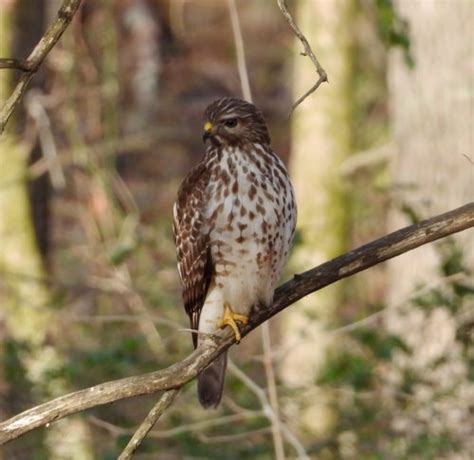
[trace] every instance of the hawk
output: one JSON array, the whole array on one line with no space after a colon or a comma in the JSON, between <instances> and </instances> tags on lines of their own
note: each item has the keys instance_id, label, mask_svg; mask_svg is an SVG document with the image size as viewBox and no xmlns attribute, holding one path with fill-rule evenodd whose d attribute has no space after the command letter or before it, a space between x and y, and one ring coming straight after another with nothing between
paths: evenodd
<instances>
[{"instance_id":1,"label":"hawk","mask_svg":"<svg viewBox=\"0 0 474 460\"><path fill-rule=\"evenodd\" d=\"M184 307L190 319L194 347L208 335L225 326L231 327L238 342L241 337L238 323L246 324L253 309L269 307L272 302L275 287L287 258L294 234L296 222L296 207L293 188L284 164L272 150L268 131L262 113L252 104L243 100L226 97L213 102L206 108L203 139L206 145L206 155L190 172L181 184L173 211L173 226ZM222 395L227 359L225 352L198 375L198 397L203 408L217 407Z\"/></svg>"}]
</instances>

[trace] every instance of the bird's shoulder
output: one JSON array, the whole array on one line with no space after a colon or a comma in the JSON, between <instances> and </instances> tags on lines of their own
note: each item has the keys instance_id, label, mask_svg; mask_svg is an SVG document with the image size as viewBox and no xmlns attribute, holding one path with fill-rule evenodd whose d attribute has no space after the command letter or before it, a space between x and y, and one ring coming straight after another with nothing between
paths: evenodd
<instances>
[{"instance_id":1,"label":"bird's shoulder","mask_svg":"<svg viewBox=\"0 0 474 460\"><path fill-rule=\"evenodd\" d=\"M178 190L175 206L178 214L187 208L199 209L206 202L206 188L211 176L211 170L208 163L207 155L197 164L196 164L186 176L182 182Z\"/></svg>"}]
</instances>

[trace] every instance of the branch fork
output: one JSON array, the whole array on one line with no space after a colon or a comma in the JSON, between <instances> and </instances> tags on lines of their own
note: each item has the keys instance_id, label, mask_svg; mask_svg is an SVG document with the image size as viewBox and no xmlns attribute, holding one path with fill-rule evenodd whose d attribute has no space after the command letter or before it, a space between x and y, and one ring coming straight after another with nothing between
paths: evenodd
<instances>
[{"instance_id":1,"label":"branch fork","mask_svg":"<svg viewBox=\"0 0 474 460\"><path fill-rule=\"evenodd\" d=\"M23 72L14 90L3 106L0 111L0 135L2 134L14 110L22 98L31 79L41 65L48 54L58 41L72 20L81 3L81 0L64 0L62 5L57 14L56 20L50 25L45 33L26 60L10 58L0 58L0 69L16 69Z\"/></svg>"}]
</instances>

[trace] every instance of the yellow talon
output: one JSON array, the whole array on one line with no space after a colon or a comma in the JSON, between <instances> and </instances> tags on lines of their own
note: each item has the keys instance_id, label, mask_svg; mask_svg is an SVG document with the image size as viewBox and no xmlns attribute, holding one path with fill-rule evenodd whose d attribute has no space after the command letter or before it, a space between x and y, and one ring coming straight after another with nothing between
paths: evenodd
<instances>
[{"instance_id":1,"label":"yellow talon","mask_svg":"<svg viewBox=\"0 0 474 460\"><path fill-rule=\"evenodd\" d=\"M237 314L232 311L229 304L225 302L224 307L224 312L223 317L219 325L220 328L224 328L226 326L230 326L234 333L237 342L240 342L241 338L240 331L235 321L238 321L245 325L248 323L248 317L244 315Z\"/></svg>"}]
</instances>

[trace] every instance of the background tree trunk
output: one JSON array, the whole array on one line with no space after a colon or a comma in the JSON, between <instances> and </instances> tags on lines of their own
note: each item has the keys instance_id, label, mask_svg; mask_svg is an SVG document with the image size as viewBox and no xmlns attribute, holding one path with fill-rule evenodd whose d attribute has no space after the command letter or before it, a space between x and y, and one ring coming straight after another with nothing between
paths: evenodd
<instances>
[{"instance_id":1,"label":"background tree trunk","mask_svg":"<svg viewBox=\"0 0 474 460\"><path fill-rule=\"evenodd\" d=\"M395 203L390 220L390 229L398 228L407 224L409 217L401 211L401 207L408 207L423 218L466 203L474 198L473 113L473 97L472 92L474 80L472 54L474 38L473 28L474 8L471 0L455 0L451 2L399 0L397 5L400 16L408 20L410 27L410 37L415 63L414 69L408 68L400 51L394 51L389 62L389 85L394 135L398 151L391 164ZM439 259L434 246L428 246L418 251L407 254L390 262L390 288L389 297L393 302L405 298L414 288L415 284L433 279L439 266ZM462 245L469 264L474 267L474 240L469 232L455 237Z\"/></svg>"},{"instance_id":2,"label":"background tree trunk","mask_svg":"<svg viewBox=\"0 0 474 460\"><path fill-rule=\"evenodd\" d=\"M353 12L352 1L326 1L312 0L299 3L297 22L311 44L316 44L314 50L328 74L330 83L322 86L297 108L292 118L292 133L293 141L290 167L296 190L298 206L298 236L290 268L296 272L322 262L343 252L346 246L348 223L348 204L340 173L340 165L351 150L351 116L352 106L350 93L351 77L350 23ZM325 435L332 426L335 418L328 394L324 394L314 383L320 369L325 363L330 339L324 329L344 297L343 287L340 283L301 301L299 306L286 312L281 322L284 347L289 347L281 366L281 375L287 386L300 388L301 400L292 399L292 404L300 404L300 418L305 429L316 435ZM301 44L296 42L294 97L298 97L315 83L317 76L308 58L300 56ZM300 237L305 246L297 247Z\"/></svg>"},{"instance_id":3,"label":"background tree trunk","mask_svg":"<svg viewBox=\"0 0 474 460\"><path fill-rule=\"evenodd\" d=\"M398 13L411 26L409 35L415 65L413 69L408 68L401 53L393 51L389 63L389 87L394 137L397 148L390 165L393 187L393 205L389 221L389 230L403 226L415 217L424 218L469 202L474 199L473 112L473 42L474 4L469 0L454 0L449 2L400 0L397 4ZM435 420L443 420L443 430L458 441L464 452L472 452L472 424L465 421L472 418L472 396L474 389L468 356L472 353L472 334L466 349L462 346L460 330L466 313L472 311L472 300L467 296L453 298L451 292L457 292L454 282L446 282L449 275L465 273L467 284L474 268L474 240L472 230L451 238L456 244L442 243L428 246L396 258L388 264L388 302L390 307L384 316L385 324L389 332L402 338L412 353L400 353L394 360L394 367L399 375L420 375L424 378L413 393L412 407L423 407L424 400L428 411L437 406L436 397L426 399L423 393L428 388L432 394L443 394L443 411L433 412L425 423L426 431L435 433ZM432 295L431 303L422 302L423 297L418 296L418 303L408 301L419 286L440 286L444 278L445 288ZM449 414L454 414L459 422L455 423L449 420ZM418 416L413 411L410 418L416 422Z\"/></svg>"},{"instance_id":4,"label":"background tree trunk","mask_svg":"<svg viewBox=\"0 0 474 460\"><path fill-rule=\"evenodd\" d=\"M0 286L0 302L7 331L3 338L13 344L25 373L25 377L31 384L31 398L36 399L57 396L67 391L67 383L61 378L48 378L47 371L59 368L64 362L64 357L55 349L54 341L59 335L59 328L51 308L51 295L45 281L46 275L41 255L37 243L28 194L27 178L29 159L29 151L20 141L15 132L15 120L13 118L0 140L0 268L2 284ZM87 427L82 418L73 418L53 425L47 432L46 437L49 452L48 459L87 459L92 458ZM31 5L13 2L2 2L0 6L0 56L12 56L13 28L14 15L20 7L31 8ZM1 97L4 101L12 88L6 71L2 71L0 83ZM26 453L19 444L20 458L24 454L29 456L32 452ZM14 387L17 382L7 382ZM8 448L16 449L14 445ZM37 445L35 453L39 452Z\"/></svg>"}]
</instances>

